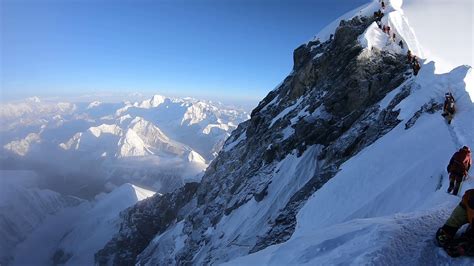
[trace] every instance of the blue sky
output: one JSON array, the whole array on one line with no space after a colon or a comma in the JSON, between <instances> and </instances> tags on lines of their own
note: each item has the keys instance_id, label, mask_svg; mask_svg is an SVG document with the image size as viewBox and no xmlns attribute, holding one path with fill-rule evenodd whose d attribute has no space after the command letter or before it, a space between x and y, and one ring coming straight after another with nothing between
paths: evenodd
<instances>
[{"instance_id":1,"label":"blue sky","mask_svg":"<svg viewBox=\"0 0 474 266\"><path fill-rule=\"evenodd\" d=\"M190 96L226 100L257 100L262 98L290 73L292 65L292 52L298 45L308 40L327 24L347 11L368 2L368 0L287 0L283 1L257 0L213 0L141 1L75 0L71 1L3 0L1 4L1 98L6 100L36 95L45 97L88 94L103 92L115 93L136 92L147 94L159 93L171 96Z\"/></svg>"}]
</instances>

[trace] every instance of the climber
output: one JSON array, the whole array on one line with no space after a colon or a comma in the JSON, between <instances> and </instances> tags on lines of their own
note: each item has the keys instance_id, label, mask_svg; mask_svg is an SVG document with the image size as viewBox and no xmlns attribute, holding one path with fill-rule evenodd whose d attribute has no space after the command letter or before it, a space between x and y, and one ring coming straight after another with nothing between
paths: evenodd
<instances>
[{"instance_id":1,"label":"climber","mask_svg":"<svg viewBox=\"0 0 474 266\"><path fill-rule=\"evenodd\" d=\"M449 92L445 94L445 99L443 107L443 112L442 116L446 118L448 122L448 124L451 124L451 121L455 113L455 100L453 96L450 92Z\"/></svg>"},{"instance_id":2,"label":"climber","mask_svg":"<svg viewBox=\"0 0 474 266\"><path fill-rule=\"evenodd\" d=\"M383 9L385 9L385 4L383 0L381 3L382 10Z\"/></svg>"},{"instance_id":3,"label":"climber","mask_svg":"<svg viewBox=\"0 0 474 266\"><path fill-rule=\"evenodd\" d=\"M379 9L378 11L374 12L374 18L376 22L381 22L381 20L384 15L384 13Z\"/></svg>"},{"instance_id":4,"label":"climber","mask_svg":"<svg viewBox=\"0 0 474 266\"><path fill-rule=\"evenodd\" d=\"M401 39L399 43L398 43L402 50L403 48L404 50L404 45L402 40Z\"/></svg>"},{"instance_id":5,"label":"climber","mask_svg":"<svg viewBox=\"0 0 474 266\"><path fill-rule=\"evenodd\" d=\"M387 26L386 28L386 32L390 37L390 30L391 30L390 26Z\"/></svg>"},{"instance_id":6,"label":"climber","mask_svg":"<svg viewBox=\"0 0 474 266\"><path fill-rule=\"evenodd\" d=\"M418 61L415 61L413 64L413 72L414 76L417 76L418 73L421 68L421 67Z\"/></svg>"},{"instance_id":7,"label":"climber","mask_svg":"<svg viewBox=\"0 0 474 266\"><path fill-rule=\"evenodd\" d=\"M413 56L410 49L409 51L408 49L407 53L407 57L408 63L412 63Z\"/></svg>"},{"instance_id":8,"label":"climber","mask_svg":"<svg viewBox=\"0 0 474 266\"><path fill-rule=\"evenodd\" d=\"M413 73L416 77L418 73L421 68L421 66L418 61L416 56L413 56L412 65Z\"/></svg>"},{"instance_id":9,"label":"climber","mask_svg":"<svg viewBox=\"0 0 474 266\"><path fill-rule=\"evenodd\" d=\"M464 194L460 203L456 207L444 225L436 231L436 239L439 246L444 248L447 253L452 257L467 256L474 256L474 189L469 189ZM460 227L469 223L469 226L463 234L459 238L455 238L455 236Z\"/></svg>"},{"instance_id":10,"label":"climber","mask_svg":"<svg viewBox=\"0 0 474 266\"><path fill-rule=\"evenodd\" d=\"M396 40L396 34L394 33L393 32L392 37L393 42L397 41Z\"/></svg>"},{"instance_id":11,"label":"climber","mask_svg":"<svg viewBox=\"0 0 474 266\"><path fill-rule=\"evenodd\" d=\"M334 36L334 34L330 34L329 41L332 41Z\"/></svg>"},{"instance_id":12,"label":"climber","mask_svg":"<svg viewBox=\"0 0 474 266\"><path fill-rule=\"evenodd\" d=\"M454 153L447 167L447 170L450 175L449 178L450 182L449 187L447 191L449 194L452 190L453 195L457 195L462 181L467 175L469 170L472 163L471 154L469 147L465 146L458 151Z\"/></svg>"}]
</instances>

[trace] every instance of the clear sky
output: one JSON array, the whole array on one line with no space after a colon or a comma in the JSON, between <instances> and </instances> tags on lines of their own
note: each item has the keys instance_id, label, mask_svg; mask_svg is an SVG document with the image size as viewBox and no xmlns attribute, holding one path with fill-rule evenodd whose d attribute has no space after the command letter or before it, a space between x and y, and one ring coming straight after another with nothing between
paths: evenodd
<instances>
[{"instance_id":1,"label":"clear sky","mask_svg":"<svg viewBox=\"0 0 474 266\"><path fill-rule=\"evenodd\" d=\"M86 94L104 92L138 92L146 94L159 93L170 96L190 96L226 100L259 100L280 83L291 70L293 49L310 39L329 23L346 12L368 2L368 0L191 0L142 1L82 0L1 0L1 58L1 99L6 100L36 95L41 97Z\"/></svg>"}]
</instances>

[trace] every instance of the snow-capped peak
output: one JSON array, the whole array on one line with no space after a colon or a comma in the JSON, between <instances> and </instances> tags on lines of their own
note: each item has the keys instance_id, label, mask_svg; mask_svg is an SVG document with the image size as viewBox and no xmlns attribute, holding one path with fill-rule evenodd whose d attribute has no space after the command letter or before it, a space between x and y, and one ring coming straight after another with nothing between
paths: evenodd
<instances>
[{"instance_id":1,"label":"snow-capped peak","mask_svg":"<svg viewBox=\"0 0 474 266\"><path fill-rule=\"evenodd\" d=\"M409 49L414 54L421 58L425 57L423 51L417 39L413 29L410 26L407 19L404 15L402 8L403 0L384 0L385 8L381 9L381 2L378 0L373 0L372 2L348 12L331 23L322 30L315 36L314 40L327 41L332 33L333 35L342 20L349 20L356 16L364 16L369 17L373 15L373 13L380 10L384 13L381 23L391 28L391 34L396 33L396 42L393 43L392 48L397 52L401 52L402 49L398 49L396 43L403 39L405 45L405 49ZM390 45L390 41L392 37L387 35L379 30L375 22L372 26L368 28L366 32L361 36L359 40L363 47L370 49L374 47L381 49L386 46Z\"/></svg>"},{"instance_id":2,"label":"snow-capped peak","mask_svg":"<svg viewBox=\"0 0 474 266\"><path fill-rule=\"evenodd\" d=\"M86 109L91 109L99 106L103 103L99 101L94 101L90 103L89 104Z\"/></svg>"},{"instance_id":3,"label":"snow-capped peak","mask_svg":"<svg viewBox=\"0 0 474 266\"><path fill-rule=\"evenodd\" d=\"M41 101L39 97L35 96L31 97L30 97L26 99L26 101L34 103L40 103Z\"/></svg>"},{"instance_id":4,"label":"snow-capped peak","mask_svg":"<svg viewBox=\"0 0 474 266\"><path fill-rule=\"evenodd\" d=\"M122 132L121 128L114 124L103 124L96 127L90 127L88 131L93 135L96 137L100 137L100 135L106 133L114 135L120 135Z\"/></svg>"},{"instance_id":5,"label":"snow-capped peak","mask_svg":"<svg viewBox=\"0 0 474 266\"><path fill-rule=\"evenodd\" d=\"M153 108L157 107L163 103L164 103L167 98L163 96L159 95L154 95L150 100L146 100L139 104L139 107L142 108Z\"/></svg>"},{"instance_id":6,"label":"snow-capped peak","mask_svg":"<svg viewBox=\"0 0 474 266\"><path fill-rule=\"evenodd\" d=\"M202 164L206 164L206 162L204 158L198 153L194 151L190 151L188 156L188 160L189 162L193 162Z\"/></svg>"}]
</instances>

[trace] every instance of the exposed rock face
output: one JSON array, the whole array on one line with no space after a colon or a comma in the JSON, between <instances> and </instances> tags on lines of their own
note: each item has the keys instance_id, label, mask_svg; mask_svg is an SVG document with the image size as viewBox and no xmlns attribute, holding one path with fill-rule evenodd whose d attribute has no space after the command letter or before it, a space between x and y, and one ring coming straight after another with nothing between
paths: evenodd
<instances>
[{"instance_id":1,"label":"exposed rock face","mask_svg":"<svg viewBox=\"0 0 474 266\"><path fill-rule=\"evenodd\" d=\"M236 256L256 251L288 239L294 231L297 213L308 197L335 175L342 163L392 129L399 123L396 105L410 94L411 83L407 82L381 107L378 103L408 79L405 56L376 50L366 51L359 45L357 38L373 21L367 18L357 18L341 22L332 41L325 42L313 41L299 47L294 51L294 70L279 87L269 93L252 113L250 120L241 124L228 139L224 148L208 168L194 196L196 206L184 219L183 232L187 237L183 245L168 253L179 264L203 263L210 264L222 262ZM281 191L270 188L283 182L282 163L293 155L304 159L300 165L311 164L306 170L293 170L294 176L284 177L289 181ZM126 245L118 245L115 239L108 244L108 254L119 254L125 256L122 261L133 262L140 250L136 249L127 254ZM262 215L258 217L242 217L239 210L245 206ZM134 227L136 222L124 220L120 234ZM167 228L161 227L153 232L146 232L146 239L150 239ZM158 214L171 209L148 204ZM102 256L104 249L98 256L100 264L107 262L108 256ZM145 237L126 234L130 239ZM159 251L160 242L151 244ZM162 263L168 262L170 258L163 258ZM131 208L130 212L140 213ZM145 215L139 219L147 219Z\"/></svg>"},{"instance_id":2,"label":"exposed rock face","mask_svg":"<svg viewBox=\"0 0 474 266\"><path fill-rule=\"evenodd\" d=\"M433 98L429 103L425 104L409 119L405 125L405 129L408 129L412 127L423 113L427 113L432 114L438 111L443 109L443 105L444 104L436 102Z\"/></svg>"},{"instance_id":3,"label":"exposed rock face","mask_svg":"<svg viewBox=\"0 0 474 266\"><path fill-rule=\"evenodd\" d=\"M121 215L123 221L121 225L120 232L100 251L96 255L96 262L101 265L106 264L110 262L116 265L131 265L135 264L135 259L148 245L155 235L162 233L172 224L182 219L187 213L186 211L191 204L191 200L197 189L199 183L187 183L186 185L178 189L174 192L163 195L157 195L151 198L142 201L125 211Z\"/></svg>"}]
</instances>

